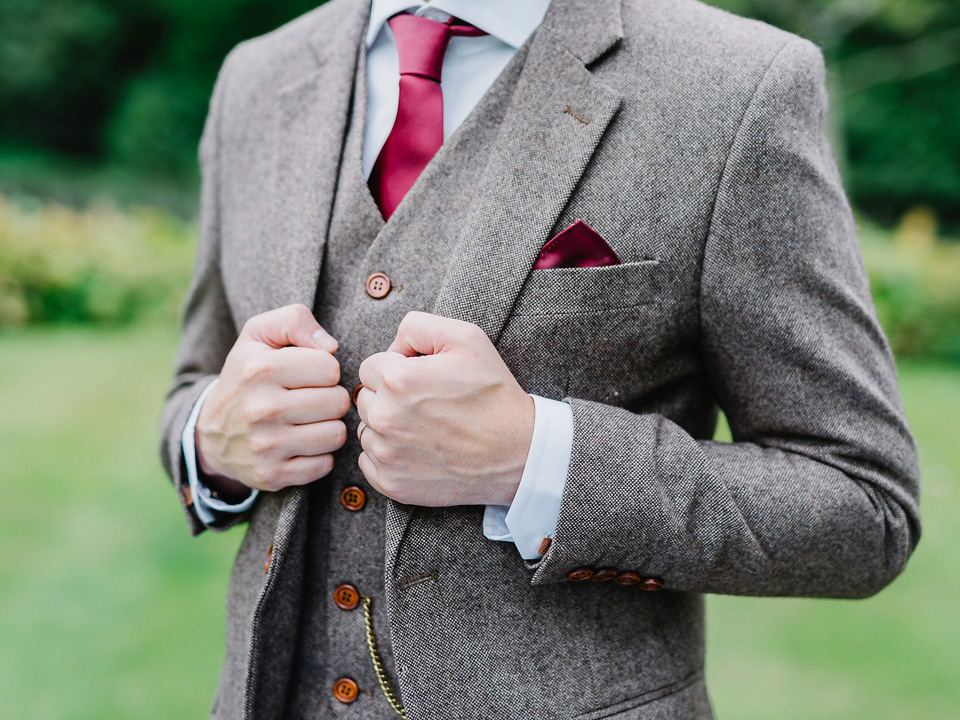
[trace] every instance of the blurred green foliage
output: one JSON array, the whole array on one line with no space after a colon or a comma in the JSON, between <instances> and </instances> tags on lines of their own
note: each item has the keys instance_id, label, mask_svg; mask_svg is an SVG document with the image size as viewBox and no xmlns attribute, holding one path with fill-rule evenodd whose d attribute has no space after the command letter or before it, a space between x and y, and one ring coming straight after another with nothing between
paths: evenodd
<instances>
[{"instance_id":1,"label":"blurred green foliage","mask_svg":"<svg viewBox=\"0 0 960 720\"><path fill-rule=\"evenodd\" d=\"M114 324L157 317L173 322L189 278L197 232L196 225L160 208L138 207L123 210L103 203L82 210L34 199L17 201L0 195L0 328L27 324L76 323ZM868 223L862 224L860 234L878 314L898 357L924 357L960 364L960 244L939 239L932 211L917 209L908 213L893 233Z\"/></svg>"},{"instance_id":2,"label":"blurred green foliage","mask_svg":"<svg viewBox=\"0 0 960 720\"><path fill-rule=\"evenodd\" d=\"M80 155L93 160L126 162L152 174L193 170L196 146L217 69L229 49L241 40L267 31L318 5L310 0L209 0L200 3L186 0L5 0L0 5L0 108L16 108L16 112L0 112L0 144L10 148L30 147Z\"/></svg>"},{"instance_id":3,"label":"blurred green foliage","mask_svg":"<svg viewBox=\"0 0 960 720\"><path fill-rule=\"evenodd\" d=\"M890 235L868 225L860 228L861 243L870 276L871 288L878 315L897 357L924 357L960 363L960 243L937 241L932 214L920 207L906 215L894 233Z\"/></svg>"},{"instance_id":4,"label":"blurred green foliage","mask_svg":"<svg viewBox=\"0 0 960 720\"><path fill-rule=\"evenodd\" d=\"M822 48L827 64L831 109L832 141L852 198L859 209L886 224L892 224L915 205L927 205L955 229L960 221L960 3L955 0L711 0L712 4L762 20L809 38Z\"/></svg>"},{"instance_id":5,"label":"blurred green foliage","mask_svg":"<svg viewBox=\"0 0 960 720\"><path fill-rule=\"evenodd\" d=\"M142 207L122 211L106 204L80 210L35 200L28 202L13 202L0 195L0 326L58 322L114 324L156 316L174 319L188 277L195 247L195 226L162 209Z\"/></svg>"},{"instance_id":6,"label":"blurred green foliage","mask_svg":"<svg viewBox=\"0 0 960 720\"><path fill-rule=\"evenodd\" d=\"M196 147L216 72L227 51L239 41L270 30L318 5L317 0L206 0L4 0L0 5L0 108L0 154L23 151L66 153L92 163L124 164L150 179L175 177L189 184L195 175ZM925 204L954 229L960 227L960 4L955 0L711 0L720 7L764 20L809 38L821 46L828 61L834 144L856 206L889 226L914 205ZM0 189L24 191L18 166L7 173L0 162Z\"/></svg>"}]
</instances>

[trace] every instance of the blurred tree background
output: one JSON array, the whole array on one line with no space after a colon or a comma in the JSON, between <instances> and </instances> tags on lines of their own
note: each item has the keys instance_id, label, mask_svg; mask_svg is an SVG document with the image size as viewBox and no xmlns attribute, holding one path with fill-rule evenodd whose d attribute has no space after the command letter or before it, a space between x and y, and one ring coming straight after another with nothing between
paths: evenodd
<instances>
[{"instance_id":1,"label":"blurred tree background","mask_svg":"<svg viewBox=\"0 0 960 720\"><path fill-rule=\"evenodd\" d=\"M190 274L196 241L197 145L217 69L230 47L315 7L312 0L0 0L0 461L5 495L0 507L0 541L5 549L0 576L0 691L5 715L33 720L200 717L211 700L221 657L227 574L244 529L190 538L155 453L155 428L177 341L176 318ZM908 417L918 440L923 481L924 537L905 574L878 597L862 602L710 597L707 672L719 716L744 720L832 718L851 720L951 719L960 717L960 621L953 609L960 585L956 556L960 541L960 446L957 442L960 372L960 0L712 0L714 5L791 30L819 44L827 60L832 143L858 217L861 243L879 316L897 357Z\"/></svg>"},{"instance_id":2,"label":"blurred tree background","mask_svg":"<svg viewBox=\"0 0 960 720\"><path fill-rule=\"evenodd\" d=\"M199 3L188 0L4 0L0 5L0 140L2 154L23 161L7 164L0 187L17 188L16 170L22 172L28 158L63 157L86 164L122 166L144 175L178 182L193 181L196 143L217 69L224 55L236 42L271 29L316 5L310 0L209 0ZM954 0L715 0L716 4L741 14L753 16L810 38L822 47L829 64L835 127L834 141L856 207L888 226L914 206L928 206L949 229L960 225L960 4Z\"/></svg>"},{"instance_id":3,"label":"blurred tree background","mask_svg":"<svg viewBox=\"0 0 960 720\"><path fill-rule=\"evenodd\" d=\"M311 0L207 0L0 0L0 247L0 326L62 321L112 323L176 312L178 280L187 275L192 249L193 220L197 204L197 144L219 63L234 43L269 30L315 6ZM960 360L960 248L949 239L960 234L960 3L955 0L714 0L722 8L760 19L810 38L822 48L828 64L832 142L862 228L864 247L882 321L898 355ZM154 208L124 219L104 206ZM69 236L70 218L83 229L77 238L57 235L57 227ZM124 238L153 238L133 251ZM142 266L102 259L137 256ZM30 242L42 231L47 242Z\"/></svg>"}]
</instances>

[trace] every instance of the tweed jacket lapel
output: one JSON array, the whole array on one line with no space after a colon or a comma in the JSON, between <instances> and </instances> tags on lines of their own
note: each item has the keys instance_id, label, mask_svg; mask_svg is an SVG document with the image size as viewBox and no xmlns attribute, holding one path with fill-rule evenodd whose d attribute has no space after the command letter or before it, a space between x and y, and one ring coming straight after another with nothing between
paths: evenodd
<instances>
[{"instance_id":1,"label":"tweed jacket lapel","mask_svg":"<svg viewBox=\"0 0 960 720\"><path fill-rule=\"evenodd\" d=\"M614 47L622 36L620 0L554 0L533 39L494 156L490 159L478 197L462 231L432 312L478 324L495 344L536 257L577 184L609 124L621 105L621 95L594 78L586 66ZM385 581L390 583L402 541L416 508L389 500L385 531Z\"/></svg>"},{"instance_id":2,"label":"tweed jacket lapel","mask_svg":"<svg viewBox=\"0 0 960 720\"><path fill-rule=\"evenodd\" d=\"M540 249L562 211L621 102L621 96L594 77L587 66L613 47L622 36L620 0L554 0L533 39L495 157L491 158L477 202L463 230L433 312L478 324L496 342Z\"/></svg>"},{"instance_id":3,"label":"tweed jacket lapel","mask_svg":"<svg viewBox=\"0 0 960 720\"><path fill-rule=\"evenodd\" d=\"M352 95L358 52L363 50L363 38L370 7L368 0L331 3L339 15L313 33L311 41L318 63L304 77L279 89L277 95L279 121L275 167L276 179L272 224L277 242L270 244L266 268L266 282L258 283L265 291L264 305L257 312L293 303L313 306L330 219Z\"/></svg>"},{"instance_id":4,"label":"tweed jacket lapel","mask_svg":"<svg viewBox=\"0 0 960 720\"><path fill-rule=\"evenodd\" d=\"M433 311L479 324L495 342L535 258L620 104L620 95L593 77L587 66L613 47L622 36L619 0L554 0L533 40L496 155L490 162L473 211L462 232ZM310 39L318 62L304 77L277 90L278 120L271 228L278 240L267 247L263 296L248 315L295 302L313 306L332 206L357 63L370 8L367 0L333 3L340 17L316 30Z\"/></svg>"}]
</instances>

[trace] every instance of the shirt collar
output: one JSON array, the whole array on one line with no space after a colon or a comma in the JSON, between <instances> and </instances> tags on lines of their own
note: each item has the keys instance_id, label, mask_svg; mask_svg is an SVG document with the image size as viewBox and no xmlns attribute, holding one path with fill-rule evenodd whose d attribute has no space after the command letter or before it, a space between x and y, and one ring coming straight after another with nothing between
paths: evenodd
<instances>
[{"instance_id":1,"label":"shirt collar","mask_svg":"<svg viewBox=\"0 0 960 720\"><path fill-rule=\"evenodd\" d=\"M539 25L545 15L551 0L429 0L370 0L371 8L365 40L367 48L371 47L383 26L391 16L401 11L429 6L453 15L483 30L514 48L519 48Z\"/></svg>"}]
</instances>

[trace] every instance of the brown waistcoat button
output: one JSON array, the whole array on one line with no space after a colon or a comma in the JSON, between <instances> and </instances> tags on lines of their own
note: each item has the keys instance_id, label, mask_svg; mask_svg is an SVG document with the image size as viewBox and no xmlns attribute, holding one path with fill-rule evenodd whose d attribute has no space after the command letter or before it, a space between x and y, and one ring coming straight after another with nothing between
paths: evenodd
<instances>
[{"instance_id":1,"label":"brown waistcoat button","mask_svg":"<svg viewBox=\"0 0 960 720\"><path fill-rule=\"evenodd\" d=\"M538 548L538 555L544 555L548 551L552 543L552 539L549 537L544 537Z\"/></svg>"},{"instance_id":2,"label":"brown waistcoat button","mask_svg":"<svg viewBox=\"0 0 960 720\"><path fill-rule=\"evenodd\" d=\"M267 550L265 562L264 567L264 573L268 572L271 565L273 556L274 548L274 544L275 543L271 542Z\"/></svg>"},{"instance_id":3,"label":"brown waistcoat button","mask_svg":"<svg viewBox=\"0 0 960 720\"><path fill-rule=\"evenodd\" d=\"M664 583L661 579L653 577L647 577L642 579L639 585L639 589L646 591L658 591L664 587Z\"/></svg>"},{"instance_id":4,"label":"brown waistcoat button","mask_svg":"<svg viewBox=\"0 0 960 720\"><path fill-rule=\"evenodd\" d=\"M388 276L382 272L374 272L366 280L365 288L368 295L372 298L379 299L384 297L390 292L391 286L391 282Z\"/></svg>"},{"instance_id":5,"label":"brown waistcoat button","mask_svg":"<svg viewBox=\"0 0 960 720\"><path fill-rule=\"evenodd\" d=\"M357 397L360 391L364 386L362 383L356 386L353 390L351 394L352 401L355 407L357 404Z\"/></svg>"},{"instance_id":6,"label":"brown waistcoat button","mask_svg":"<svg viewBox=\"0 0 960 720\"><path fill-rule=\"evenodd\" d=\"M182 489L180 494L181 496L181 500L184 506L188 506L193 504L193 496L191 487L189 485L185 485Z\"/></svg>"},{"instance_id":7,"label":"brown waistcoat button","mask_svg":"<svg viewBox=\"0 0 960 720\"><path fill-rule=\"evenodd\" d=\"M591 579L594 582L601 582L610 580L615 578L617 574L616 570L612 568L603 568L595 571Z\"/></svg>"},{"instance_id":8,"label":"brown waistcoat button","mask_svg":"<svg viewBox=\"0 0 960 720\"><path fill-rule=\"evenodd\" d=\"M349 704L356 700L358 696L359 690L357 683L352 679L348 677L341 677L335 681L333 688L333 693L335 698L342 703Z\"/></svg>"},{"instance_id":9,"label":"brown waistcoat button","mask_svg":"<svg viewBox=\"0 0 960 720\"><path fill-rule=\"evenodd\" d=\"M341 493L340 497L342 505L347 509L351 511L359 511L364 507L366 498L363 489L357 486L350 485L344 488Z\"/></svg>"},{"instance_id":10,"label":"brown waistcoat button","mask_svg":"<svg viewBox=\"0 0 960 720\"><path fill-rule=\"evenodd\" d=\"M594 572L591 568L579 568L569 572L567 576L568 581L577 582L587 580L593 576Z\"/></svg>"},{"instance_id":11,"label":"brown waistcoat button","mask_svg":"<svg viewBox=\"0 0 960 720\"><path fill-rule=\"evenodd\" d=\"M347 611L355 609L359 603L360 597L356 587L347 583L336 586L333 592L333 598L336 605L341 609Z\"/></svg>"},{"instance_id":12,"label":"brown waistcoat button","mask_svg":"<svg viewBox=\"0 0 960 720\"><path fill-rule=\"evenodd\" d=\"M638 584L642 581L640 577L637 573L630 571L619 573L619 575L613 581L619 584L626 586L630 586Z\"/></svg>"}]
</instances>

